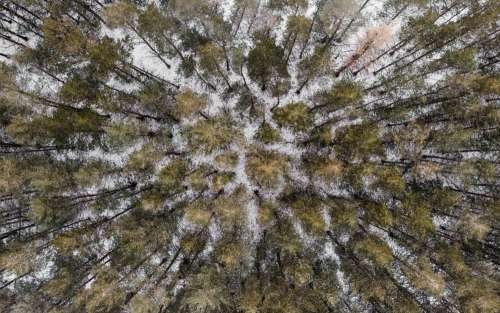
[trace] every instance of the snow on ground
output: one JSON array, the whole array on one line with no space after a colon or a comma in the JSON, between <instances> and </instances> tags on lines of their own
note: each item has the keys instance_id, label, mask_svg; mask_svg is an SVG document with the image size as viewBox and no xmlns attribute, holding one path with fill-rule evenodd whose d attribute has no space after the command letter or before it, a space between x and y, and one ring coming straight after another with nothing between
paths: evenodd
<instances>
[{"instance_id":1,"label":"snow on ground","mask_svg":"<svg viewBox=\"0 0 500 313\"><path fill-rule=\"evenodd\" d=\"M133 64L148 71L159 77L180 85L184 88L189 88L200 94L207 94L206 87L196 78L184 78L177 74L180 64L179 58L167 60L172 65L169 70L140 39L131 34L127 34L134 37L136 42L131 55ZM229 148L238 153L239 160L235 170L236 178L229 190L233 189L238 185L244 185L250 192L256 188L250 180L245 170L247 146L253 143L253 137L261 121L242 120L241 130L247 142L246 144L234 144ZM366 7L362 18L366 19L366 24L346 39L343 44L337 46L340 57L339 65L355 50L357 44L371 27L378 26L379 21L375 18L380 12L384 1L376 0L370 2ZM319 91L329 88L334 80L332 77L322 77L314 80L298 95L294 92L290 92L279 100L281 106L291 102L303 101L311 107L313 104L312 97ZM287 129L282 129L281 134L285 142L280 144L268 145L264 148L282 153L296 160L305 152L295 144L296 135ZM129 155L141 147L142 143L138 143L125 151L117 153L109 153L97 149L88 153L88 157L110 161L122 167ZM259 101L266 105L265 118L272 126L277 127L272 118L270 109L275 105L276 99L271 97L268 93L262 92L259 86L250 80L246 68L243 73L247 79L250 88ZM235 109L236 99L224 100L220 93L209 93L210 105L206 112L210 116L216 115L224 108ZM324 257L332 259L338 265L337 278L343 292L347 293L349 288L343 273L340 269L341 261L332 243L328 242L325 246ZM256 201L252 199L247 205L249 225L256 241L258 234L257 213L258 209ZM385 233L376 229L369 229L386 241L395 254L407 256L408 252ZM179 126L174 126L172 144L175 151L185 151L185 143ZM192 160L196 165L213 163L215 154L208 155L198 155ZM126 34L122 31L103 28L103 35L109 36L115 39L122 39ZM286 14L274 31L278 40L282 40L287 18ZM293 179L306 183L309 179L296 168L292 167L291 175ZM233 4L233 0L227 0L223 2L224 18L229 19ZM4 41L0 41L0 50L4 53L10 54L15 52L15 48ZM128 85L120 84L114 81L108 83L115 88L129 91L138 87L132 84ZM333 186L321 186L319 182L313 182L329 193L342 195L343 191ZM332 126L332 130L354 123L359 123L360 119L350 120L344 119ZM293 64L290 68L293 90L297 87L297 68ZM316 9L315 1L310 1L305 16L312 17ZM247 35L243 35L237 42L251 46L251 38ZM397 19L390 24L395 34L398 32L401 20ZM233 74L228 76L232 84L241 81L241 76ZM363 82L371 84L375 79L370 75L362 75ZM55 85L40 84L49 92L54 92L56 82L51 83ZM218 235L218 230L213 226L209 231L214 240ZM345 112L340 110L324 118L330 118L334 116L342 117ZM181 127L195 122L197 118L183 121ZM164 159L156 165L158 171L169 159ZM301 229L299 224L296 229L302 234L303 239L307 241L307 236ZM29 73L31 82L35 74ZM328 213L324 218L330 223ZM436 221L437 225L447 221ZM180 229L190 225L179 225ZM103 213L112 216L112 212ZM242 27L248 27L244 22ZM69 158L76 157L70 154ZM42 276L49 273L41 273Z\"/></svg>"}]
</instances>

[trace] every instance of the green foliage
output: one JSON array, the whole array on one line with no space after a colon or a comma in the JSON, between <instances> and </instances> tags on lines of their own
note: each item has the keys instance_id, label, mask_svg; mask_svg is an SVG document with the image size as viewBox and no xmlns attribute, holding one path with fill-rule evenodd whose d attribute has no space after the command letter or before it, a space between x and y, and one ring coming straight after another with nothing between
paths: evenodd
<instances>
[{"instance_id":1,"label":"green foliage","mask_svg":"<svg viewBox=\"0 0 500 313\"><path fill-rule=\"evenodd\" d=\"M141 139L142 137L147 136L147 128L140 124L136 123L133 121L125 121L121 122L116 122L105 125L106 141L107 147L113 150L120 150L126 145L132 142L135 142Z\"/></svg>"},{"instance_id":2,"label":"green foliage","mask_svg":"<svg viewBox=\"0 0 500 313\"><path fill-rule=\"evenodd\" d=\"M117 28L126 26L129 23L133 22L134 17L136 13L136 7L132 3L121 1L113 4L107 7L104 13L106 20L108 26L112 28Z\"/></svg>"},{"instance_id":3,"label":"green foliage","mask_svg":"<svg viewBox=\"0 0 500 313\"><path fill-rule=\"evenodd\" d=\"M142 33L150 37L156 42L161 42L160 36L164 33L170 30L171 25L172 26L173 22L166 17L158 7L152 4L148 4L145 9L139 13L137 21L138 26L138 30Z\"/></svg>"},{"instance_id":4,"label":"green foliage","mask_svg":"<svg viewBox=\"0 0 500 313\"><path fill-rule=\"evenodd\" d=\"M45 197L37 197L31 201L32 210L31 213L31 218L38 224L49 227L53 226L57 226L71 219L76 213L74 209L64 207L64 202L55 204L52 199Z\"/></svg>"},{"instance_id":5,"label":"green foliage","mask_svg":"<svg viewBox=\"0 0 500 313\"><path fill-rule=\"evenodd\" d=\"M35 269L36 263L36 257L34 249L29 245L24 245L20 242L13 242L7 247L2 251L2 255L0 257L0 266L9 272L13 273L17 275L22 275Z\"/></svg>"},{"instance_id":6,"label":"green foliage","mask_svg":"<svg viewBox=\"0 0 500 313\"><path fill-rule=\"evenodd\" d=\"M316 195L313 195L305 193L294 192L283 199L288 205L292 211L303 224L305 227L305 229L315 234L322 234L326 226L323 214L322 207L322 199Z\"/></svg>"},{"instance_id":7,"label":"green foliage","mask_svg":"<svg viewBox=\"0 0 500 313\"><path fill-rule=\"evenodd\" d=\"M207 226L211 219L212 215L210 207L207 207L207 205L199 201L189 204L185 210L185 216L188 221L196 225L203 226Z\"/></svg>"},{"instance_id":8,"label":"green foliage","mask_svg":"<svg viewBox=\"0 0 500 313\"><path fill-rule=\"evenodd\" d=\"M286 78L289 74L285 62L283 49L276 45L275 41L272 38L264 36L258 36L263 38L258 38L254 48L249 52L248 59L248 71L250 78L257 82L261 85L262 89L266 89L272 79L277 77L280 78Z\"/></svg>"},{"instance_id":9,"label":"green foliage","mask_svg":"<svg viewBox=\"0 0 500 313\"><path fill-rule=\"evenodd\" d=\"M434 230L434 225L432 221L431 215L430 208L426 206L424 202L415 194L411 193L412 194L407 194L403 200L402 205L405 211L404 223L408 226L410 232L415 234L419 238L423 239L427 237L429 233Z\"/></svg>"},{"instance_id":10,"label":"green foliage","mask_svg":"<svg viewBox=\"0 0 500 313\"><path fill-rule=\"evenodd\" d=\"M375 203L365 203L365 215L367 219L370 223L374 223L386 227L392 225L394 221L392 214L389 210L385 204Z\"/></svg>"},{"instance_id":11,"label":"green foliage","mask_svg":"<svg viewBox=\"0 0 500 313\"><path fill-rule=\"evenodd\" d=\"M26 177L25 176L26 174L22 164L14 159L8 158L0 158L0 169L3 174L1 179L0 177L0 191L6 194L21 188L24 185Z\"/></svg>"},{"instance_id":12,"label":"green foliage","mask_svg":"<svg viewBox=\"0 0 500 313\"><path fill-rule=\"evenodd\" d=\"M345 160L359 160L361 159L366 160L373 156L383 156L385 153L381 142L378 136L378 129L376 125L368 123L364 123L346 127L337 131L334 141L334 148L340 159Z\"/></svg>"},{"instance_id":13,"label":"green foliage","mask_svg":"<svg viewBox=\"0 0 500 313\"><path fill-rule=\"evenodd\" d=\"M229 116L220 116L222 117L213 118L206 120L201 120L191 127L188 128L184 134L190 146L193 150L197 151L201 150L210 153L219 150L223 150L229 147L230 144L237 142L241 139L241 135L237 128L235 127L234 122Z\"/></svg>"},{"instance_id":14,"label":"green foliage","mask_svg":"<svg viewBox=\"0 0 500 313\"><path fill-rule=\"evenodd\" d=\"M273 128L272 128L270 124L264 121L260 126L255 135L255 138L265 144L269 144L279 142L281 138L279 131Z\"/></svg>"},{"instance_id":15,"label":"green foliage","mask_svg":"<svg viewBox=\"0 0 500 313\"><path fill-rule=\"evenodd\" d=\"M126 52L120 44L116 42L110 37L105 37L93 46L89 47L88 55L89 53L90 66L92 70L92 74L101 79L107 78L117 65L123 57Z\"/></svg>"},{"instance_id":16,"label":"green foliage","mask_svg":"<svg viewBox=\"0 0 500 313\"><path fill-rule=\"evenodd\" d=\"M68 21L55 19L51 18L47 18L44 22L41 30L42 30L44 37L43 43L46 48L52 50L62 56L72 57L74 58L83 53L86 46L86 38L80 29Z\"/></svg>"},{"instance_id":17,"label":"green foliage","mask_svg":"<svg viewBox=\"0 0 500 313\"><path fill-rule=\"evenodd\" d=\"M249 200L248 195L244 186L237 186L234 191L226 196L221 197L217 198L214 202L215 213L221 222L221 226L225 229L232 229L244 226L245 203Z\"/></svg>"},{"instance_id":18,"label":"green foliage","mask_svg":"<svg viewBox=\"0 0 500 313\"><path fill-rule=\"evenodd\" d=\"M215 191L219 191L224 190L224 187L232 181L235 175L233 172L219 172L221 173L217 173L213 176L212 183L212 189Z\"/></svg>"},{"instance_id":19,"label":"green foliage","mask_svg":"<svg viewBox=\"0 0 500 313\"><path fill-rule=\"evenodd\" d=\"M310 135L309 141L307 142L315 144L321 147L325 146L329 146L332 143L333 139L333 133L330 125L322 125L315 127L311 130Z\"/></svg>"},{"instance_id":20,"label":"green foliage","mask_svg":"<svg viewBox=\"0 0 500 313\"><path fill-rule=\"evenodd\" d=\"M312 117L307 106L301 102L293 102L295 103L290 103L285 106L275 109L273 113L273 118L279 126L284 127L290 127L296 131L303 131L307 130L310 126L312 122Z\"/></svg>"},{"instance_id":21,"label":"green foliage","mask_svg":"<svg viewBox=\"0 0 500 313\"><path fill-rule=\"evenodd\" d=\"M226 151L221 154L215 157L215 160L216 164L222 168L233 168L237 165L238 161L239 158L237 153L233 151Z\"/></svg>"},{"instance_id":22,"label":"green foliage","mask_svg":"<svg viewBox=\"0 0 500 313\"><path fill-rule=\"evenodd\" d=\"M126 162L124 169L126 172L149 173L153 172L157 163L163 158L163 153L154 145L150 143L142 146L138 149L130 154Z\"/></svg>"},{"instance_id":23,"label":"green foliage","mask_svg":"<svg viewBox=\"0 0 500 313\"><path fill-rule=\"evenodd\" d=\"M160 211L163 209L166 199L168 198L167 195L170 191L162 192L159 190L154 190L153 188L153 190L145 192L141 198L141 206L144 210L149 211Z\"/></svg>"},{"instance_id":24,"label":"green foliage","mask_svg":"<svg viewBox=\"0 0 500 313\"><path fill-rule=\"evenodd\" d=\"M330 91L323 96L321 100L321 107L329 111L333 111L338 109L342 109L346 106L350 104L359 102L363 97L363 92L361 86L357 83L353 81L347 80L341 80L333 85Z\"/></svg>"},{"instance_id":25,"label":"green foliage","mask_svg":"<svg viewBox=\"0 0 500 313\"><path fill-rule=\"evenodd\" d=\"M332 227L335 231L340 232L350 232L358 228L358 220L359 214L356 207L354 203L332 202L334 203L329 204L329 212L331 217L332 223Z\"/></svg>"},{"instance_id":26,"label":"green foliage","mask_svg":"<svg viewBox=\"0 0 500 313\"><path fill-rule=\"evenodd\" d=\"M375 236L370 236L364 238L355 244L355 252L361 255L366 257L379 266L388 266L393 259L393 256L391 250L384 241Z\"/></svg>"},{"instance_id":27,"label":"green foliage","mask_svg":"<svg viewBox=\"0 0 500 313\"><path fill-rule=\"evenodd\" d=\"M188 166L184 160L178 159L174 159L169 162L166 166L164 166L159 174L158 178L161 185L167 192L174 192L182 188L181 183L185 179L188 170Z\"/></svg>"},{"instance_id":28,"label":"green foliage","mask_svg":"<svg viewBox=\"0 0 500 313\"><path fill-rule=\"evenodd\" d=\"M445 281L442 274L433 272L432 265L429 261L419 257L415 265L416 268L408 269L406 273L410 280L414 285L417 288L425 290L427 293L437 298L441 297L443 292L445 288Z\"/></svg>"},{"instance_id":29,"label":"green foliage","mask_svg":"<svg viewBox=\"0 0 500 313\"><path fill-rule=\"evenodd\" d=\"M114 170L112 164L99 160L94 161L90 161L86 164L82 164L74 174L74 178L75 182L81 186L93 186L97 185L107 176L113 174Z\"/></svg>"},{"instance_id":30,"label":"green foliage","mask_svg":"<svg viewBox=\"0 0 500 313\"><path fill-rule=\"evenodd\" d=\"M0 312L157 313L173 312L228 313L437 312L496 313L500 305L498 294L499 146L498 1L358 0L288 0L52 1L21 0L0 2L0 110Z\"/></svg>"},{"instance_id":31,"label":"green foliage","mask_svg":"<svg viewBox=\"0 0 500 313\"><path fill-rule=\"evenodd\" d=\"M332 159L320 156L315 156L307 155L304 160L304 166L307 171L310 172L312 177L316 177L321 179L326 182L331 183L336 181L342 176L344 169L344 165L339 160L332 158Z\"/></svg>"},{"instance_id":32,"label":"green foliage","mask_svg":"<svg viewBox=\"0 0 500 313\"><path fill-rule=\"evenodd\" d=\"M280 181L286 174L288 167L288 163L285 156L275 152L260 150L262 151L258 151L247 153L246 171L247 175L258 185L267 188L272 188L277 186Z\"/></svg>"},{"instance_id":33,"label":"green foliage","mask_svg":"<svg viewBox=\"0 0 500 313\"><path fill-rule=\"evenodd\" d=\"M298 65L299 75L300 73L299 79L303 85L313 78L318 77L322 75L327 74L331 71L331 62L329 53L325 50L320 48L315 48L312 54L309 55L302 59Z\"/></svg>"},{"instance_id":34,"label":"green foliage","mask_svg":"<svg viewBox=\"0 0 500 313\"><path fill-rule=\"evenodd\" d=\"M306 8L307 6L307 1L303 0L270 0L268 4L268 7L272 9L281 9L289 7L294 8Z\"/></svg>"},{"instance_id":35,"label":"green foliage","mask_svg":"<svg viewBox=\"0 0 500 313\"><path fill-rule=\"evenodd\" d=\"M200 56L200 64L203 69L212 74L216 74L218 70L219 65L224 59L224 53L222 48L217 46L214 42L208 42L200 48L199 52Z\"/></svg>"},{"instance_id":36,"label":"green foliage","mask_svg":"<svg viewBox=\"0 0 500 313\"><path fill-rule=\"evenodd\" d=\"M392 195L397 195L402 193L405 189L406 185L401 172L398 168L392 167L384 167L377 169L375 175L377 178L377 182L374 184L381 189L379 190L385 191Z\"/></svg>"},{"instance_id":37,"label":"green foliage","mask_svg":"<svg viewBox=\"0 0 500 313\"><path fill-rule=\"evenodd\" d=\"M75 103L87 100L91 101L95 101L96 93L97 92L95 82L94 84L86 79L83 78L78 75L75 75L67 81L61 89L60 88L59 97L63 100L70 103Z\"/></svg>"},{"instance_id":38,"label":"green foliage","mask_svg":"<svg viewBox=\"0 0 500 313\"><path fill-rule=\"evenodd\" d=\"M198 95L190 89L188 89L180 93L176 97L176 104L175 111L177 116L181 118L188 117L195 113L200 111L207 107L207 103L206 98L203 97L203 95Z\"/></svg>"},{"instance_id":39,"label":"green foliage","mask_svg":"<svg viewBox=\"0 0 500 313\"><path fill-rule=\"evenodd\" d=\"M214 311L219 310L223 307L228 304L230 300L228 292L219 284L214 285L213 282L217 281L217 273L213 270L205 269L191 279L190 287L191 286L187 292L186 300L184 306L192 312L197 312L201 313L209 310Z\"/></svg>"},{"instance_id":40,"label":"green foliage","mask_svg":"<svg viewBox=\"0 0 500 313\"><path fill-rule=\"evenodd\" d=\"M118 309L123 302L125 296L121 288L113 283L117 278L117 273L113 271L105 271L103 270L98 273L92 288L84 291L85 296L80 299L81 303L88 312L111 312Z\"/></svg>"},{"instance_id":41,"label":"green foliage","mask_svg":"<svg viewBox=\"0 0 500 313\"><path fill-rule=\"evenodd\" d=\"M50 116L36 116L30 120L26 120L19 116L15 117L7 128L7 133L19 143L30 144L36 144L75 145L82 149L99 143L103 130L102 128L105 123L105 119L89 109L84 109L76 111L62 109L58 109Z\"/></svg>"}]
</instances>

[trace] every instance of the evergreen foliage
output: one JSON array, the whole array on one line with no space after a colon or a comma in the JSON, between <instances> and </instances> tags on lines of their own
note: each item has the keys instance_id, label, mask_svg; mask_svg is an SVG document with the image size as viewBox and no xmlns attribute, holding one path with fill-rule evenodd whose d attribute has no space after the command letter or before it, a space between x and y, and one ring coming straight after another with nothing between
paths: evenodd
<instances>
[{"instance_id":1,"label":"evergreen foliage","mask_svg":"<svg viewBox=\"0 0 500 313\"><path fill-rule=\"evenodd\" d=\"M0 312L27 313L343 313L360 312L431 313L497 313L500 307L500 141L499 2L463 0L110 0L0 0Z\"/></svg>"}]
</instances>

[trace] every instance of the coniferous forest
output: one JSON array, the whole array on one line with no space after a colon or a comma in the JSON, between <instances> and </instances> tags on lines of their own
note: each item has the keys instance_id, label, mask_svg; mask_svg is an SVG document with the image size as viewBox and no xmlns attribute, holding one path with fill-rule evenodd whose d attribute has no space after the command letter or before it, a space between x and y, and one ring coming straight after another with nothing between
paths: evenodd
<instances>
[{"instance_id":1,"label":"coniferous forest","mask_svg":"<svg viewBox=\"0 0 500 313\"><path fill-rule=\"evenodd\" d=\"M0 0L0 312L13 313L408 313L497 313L500 309L500 73L500 1L489 0Z\"/></svg>"}]
</instances>

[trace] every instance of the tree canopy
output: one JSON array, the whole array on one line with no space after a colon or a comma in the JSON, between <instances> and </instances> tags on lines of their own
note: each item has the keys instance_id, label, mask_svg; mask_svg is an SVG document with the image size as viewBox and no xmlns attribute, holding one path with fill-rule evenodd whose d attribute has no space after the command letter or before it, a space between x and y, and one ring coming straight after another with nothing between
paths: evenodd
<instances>
[{"instance_id":1,"label":"tree canopy","mask_svg":"<svg viewBox=\"0 0 500 313\"><path fill-rule=\"evenodd\" d=\"M490 0L158 0L1 0L0 5L0 312L27 313L370 313L497 313L500 307L500 146L499 1Z\"/></svg>"}]
</instances>

